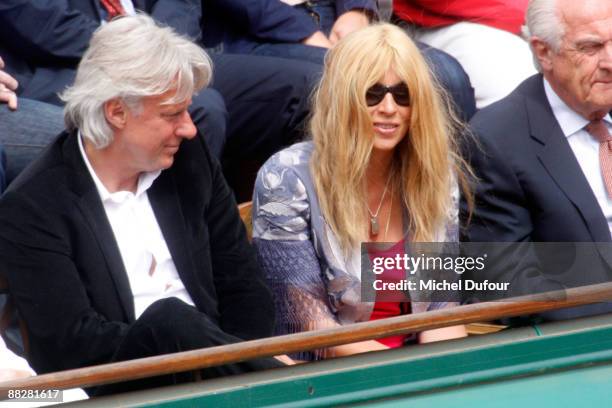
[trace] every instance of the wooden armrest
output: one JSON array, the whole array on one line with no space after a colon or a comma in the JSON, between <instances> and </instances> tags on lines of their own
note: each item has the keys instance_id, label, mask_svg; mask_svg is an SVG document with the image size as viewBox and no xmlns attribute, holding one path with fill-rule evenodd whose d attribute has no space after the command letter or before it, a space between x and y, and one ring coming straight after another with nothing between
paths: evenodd
<instances>
[{"instance_id":1,"label":"wooden armrest","mask_svg":"<svg viewBox=\"0 0 612 408\"><path fill-rule=\"evenodd\" d=\"M7 397L9 389L60 389L95 386L209 367L253 359L327 347L407 333L414 333L444 327L490 321L504 317L513 317L612 300L612 282L569 289L563 291L543 293L514 298L510 301L472 304L409 315L405 315L333 328L249 341L214 347L83 368L35 376L27 379L9 381L0 383L0 399Z\"/></svg>"}]
</instances>

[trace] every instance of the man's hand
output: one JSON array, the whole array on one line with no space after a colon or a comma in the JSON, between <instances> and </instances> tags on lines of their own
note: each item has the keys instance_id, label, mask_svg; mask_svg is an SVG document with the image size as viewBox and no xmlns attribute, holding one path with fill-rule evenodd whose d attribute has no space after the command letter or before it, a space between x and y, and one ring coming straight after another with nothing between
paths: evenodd
<instances>
[{"instance_id":1,"label":"man's hand","mask_svg":"<svg viewBox=\"0 0 612 408\"><path fill-rule=\"evenodd\" d=\"M9 108L12 110L17 110L17 96L15 92L18 86L18 82L11 76L2 70L4 67L4 62L0 56L0 103L7 103Z\"/></svg>"},{"instance_id":2,"label":"man's hand","mask_svg":"<svg viewBox=\"0 0 612 408\"><path fill-rule=\"evenodd\" d=\"M369 19L366 12L358 10L351 10L344 13L337 18L331 30L329 40L334 45L345 36L369 25Z\"/></svg>"},{"instance_id":3,"label":"man's hand","mask_svg":"<svg viewBox=\"0 0 612 408\"><path fill-rule=\"evenodd\" d=\"M309 37L303 40L302 44L306 45L319 47L326 48L331 48L332 44L322 31L317 31Z\"/></svg>"},{"instance_id":4,"label":"man's hand","mask_svg":"<svg viewBox=\"0 0 612 408\"><path fill-rule=\"evenodd\" d=\"M29 372L25 370L13 369L0 369L0 382L15 380L17 379L30 377L32 374Z\"/></svg>"}]
</instances>

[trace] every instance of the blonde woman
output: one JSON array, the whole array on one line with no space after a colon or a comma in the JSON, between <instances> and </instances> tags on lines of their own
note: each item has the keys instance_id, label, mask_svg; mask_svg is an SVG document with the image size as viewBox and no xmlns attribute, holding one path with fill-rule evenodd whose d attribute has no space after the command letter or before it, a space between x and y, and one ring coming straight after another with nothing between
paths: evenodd
<instances>
[{"instance_id":1,"label":"blonde woman","mask_svg":"<svg viewBox=\"0 0 612 408\"><path fill-rule=\"evenodd\" d=\"M348 35L328 55L322 80L315 96L310 129L313 141L296 144L272 156L259 171L253 199L253 239L261 265L275 295L277 312L277 334L283 334L436 309L455 305L447 302L415 302L407 305L385 302L362 302L360 296L360 242L424 242L457 241L458 191L456 180L463 179L462 162L456 154L454 138L458 128L418 49L402 30L389 24L378 24ZM299 359L315 359L400 346L411 339L406 335L386 339L367 341L299 355ZM461 326L421 333L417 340L421 342L465 336L465 329Z\"/></svg>"}]
</instances>

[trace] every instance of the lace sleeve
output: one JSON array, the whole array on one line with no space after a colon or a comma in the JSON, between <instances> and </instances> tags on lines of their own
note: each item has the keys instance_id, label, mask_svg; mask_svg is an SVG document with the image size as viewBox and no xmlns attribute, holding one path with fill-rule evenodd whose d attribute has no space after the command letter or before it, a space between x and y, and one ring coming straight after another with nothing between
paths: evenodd
<instances>
[{"instance_id":1,"label":"lace sleeve","mask_svg":"<svg viewBox=\"0 0 612 408\"><path fill-rule=\"evenodd\" d=\"M275 334L280 335L336 326L339 324L336 317L329 307L327 290L321 275L321 268L310 237L310 220L309 201L303 184L298 175L289 167L281 166L273 161L267 163L260 171L256 180L253 204L253 243L257 253L260 266L273 293L276 311L276 325ZM320 350L313 352L305 352L293 357L303 360L323 359L325 352Z\"/></svg>"}]
</instances>

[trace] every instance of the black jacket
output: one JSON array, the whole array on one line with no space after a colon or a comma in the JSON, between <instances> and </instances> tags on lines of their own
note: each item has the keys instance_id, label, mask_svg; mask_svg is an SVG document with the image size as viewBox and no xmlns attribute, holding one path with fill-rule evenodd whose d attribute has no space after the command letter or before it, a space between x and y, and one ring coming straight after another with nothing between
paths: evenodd
<instances>
[{"instance_id":1,"label":"black jacket","mask_svg":"<svg viewBox=\"0 0 612 408\"><path fill-rule=\"evenodd\" d=\"M29 331L30 353L28 360L35 370L41 373L108 362L134 319L133 297L117 244L94 183L80 155L76 134L63 133L44 153L15 180L0 200L0 270L7 275L11 292ZM219 165L200 138L182 142L172 167L162 172L148 191L149 199L181 279L198 309L216 322L222 330L243 339L251 339L271 335L274 312L270 292L262 281L254 253L248 242L233 196L224 179Z\"/></svg>"},{"instance_id":2,"label":"black jacket","mask_svg":"<svg viewBox=\"0 0 612 408\"><path fill-rule=\"evenodd\" d=\"M470 122L478 143L470 145L467 156L477 175L476 204L472 219L461 240L477 242L512 242L526 244L515 246L501 257L497 263L475 279L511 283L514 296L606 282L612 279L612 244L608 224L571 148L557 121L547 100L541 75L534 75L523 82L508 96L477 113ZM546 313L543 317L554 320L612 311L612 303ZM535 251L531 242L584 243L602 243L597 245L585 244L560 244L544 262L542 252ZM463 200L462 211L466 215L466 204Z\"/></svg>"}]
</instances>

